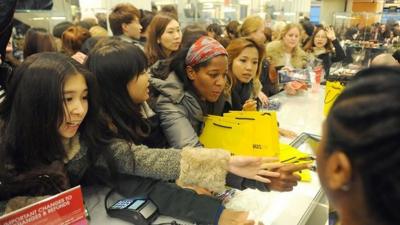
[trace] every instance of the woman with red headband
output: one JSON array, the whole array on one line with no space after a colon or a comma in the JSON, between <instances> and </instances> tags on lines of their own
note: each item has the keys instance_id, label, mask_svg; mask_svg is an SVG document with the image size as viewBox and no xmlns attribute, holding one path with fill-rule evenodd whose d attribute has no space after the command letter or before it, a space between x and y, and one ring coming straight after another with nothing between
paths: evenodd
<instances>
[{"instance_id":1,"label":"woman with red headband","mask_svg":"<svg viewBox=\"0 0 400 225\"><path fill-rule=\"evenodd\" d=\"M207 114L222 115L226 101L230 96L231 82L226 82L231 79L228 73L228 53L220 43L213 39L200 34L191 36L188 40L184 40L183 45L181 49L172 61L170 68L172 72L164 79L152 77L150 80L152 87L156 89L159 94L155 101L155 111L159 114L161 126L170 145L175 148L182 148L188 146L202 146L198 137L200 134L203 123L203 119ZM249 187L264 190L272 189L279 191L290 191L300 178L293 174L294 171L303 169L303 165L298 167L291 164L289 169L285 168L285 171L280 171L280 177L268 177L272 182L267 184L248 179L245 179L228 174L227 185L241 189Z\"/></svg>"},{"instance_id":2,"label":"woman with red headband","mask_svg":"<svg viewBox=\"0 0 400 225\"><path fill-rule=\"evenodd\" d=\"M161 125L169 143L172 147L179 148L187 146L201 146L198 137L202 125L203 117L208 114L221 114L223 110L225 99L223 94L224 90L229 95L229 87L226 86L228 63L228 54L223 46L214 39L204 36L194 36L192 41L187 41L187 46L183 46L171 63L171 72L166 79L150 79L151 84L160 94L156 101L155 110L160 115Z\"/></svg>"}]
</instances>

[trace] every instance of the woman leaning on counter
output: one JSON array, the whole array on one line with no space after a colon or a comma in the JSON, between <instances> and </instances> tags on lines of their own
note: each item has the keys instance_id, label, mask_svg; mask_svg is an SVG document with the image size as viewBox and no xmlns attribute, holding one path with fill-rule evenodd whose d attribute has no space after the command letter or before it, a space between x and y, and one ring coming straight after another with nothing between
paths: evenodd
<instances>
[{"instance_id":1,"label":"woman leaning on counter","mask_svg":"<svg viewBox=\"0 0 400 225\"><path fill-rule=\"evenodd\" d=\"M223 46L213 39L200 34L192 37L184 44L173 60L170 67L172 71L165 80L152 77L149 82L160 94L156 100L155 107L155 111L159 114L162 128L170 145L176 148L181 148L187 146L201 146L198 135L200 135L204 117L208 114L217 115L222 115L227 95L229 96L230 92L230 87L225 84L227 79L230 79L228 72L228 54ZM247 179L232 176L227 180L230 186L240 189L249 188L257 188L263 190L291 191L299 179L293 172L302 169L296 165L290 165L287 167L284 166L276 170L281 174L280 177L268 177L272 183L266 184Z\"/></svg>"},{"instance_id":2,"label":"woman leaning on counter","mask_svg":"<svg viewBox=\"0 0 400 225\"><path fill-rule=\"evenodd\" d=\"M267 58L272 66L274 66L276 70L284 69L285 70L301 69L305 68L308 62L307 58L307 54L301 49L300 42L300 36L302 28L299 24L296 23L286 24L280 35L279 39L272 42L267 45L266 51ZM288 83L284 88L290 93L295 93L295 89L293 89L291 83ZM277 76L272 81L273 85L277 88L278 87Z\"/></svg>"}]
</instances>

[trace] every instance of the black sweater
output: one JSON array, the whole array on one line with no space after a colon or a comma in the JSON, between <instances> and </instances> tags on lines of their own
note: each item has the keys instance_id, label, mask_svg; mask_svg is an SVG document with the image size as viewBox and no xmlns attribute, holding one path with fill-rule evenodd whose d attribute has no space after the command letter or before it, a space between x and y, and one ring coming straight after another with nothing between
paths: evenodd
<instances>
[{"instance_id":1,"label":"black sweater","mask_svg":"<svg viewBox=\"0 0 400 225\"><path fill-rule=\"evenodd\" d=\"M343 60L346 56L344 51L339 42L336 38L332 43L335 48L335 53L329 52L324 53L317 56L318 58L322 60L323 65L325 72L325 79L329 74L331 65L336 62L339 62Z\"/></svg>"}]
</instances>

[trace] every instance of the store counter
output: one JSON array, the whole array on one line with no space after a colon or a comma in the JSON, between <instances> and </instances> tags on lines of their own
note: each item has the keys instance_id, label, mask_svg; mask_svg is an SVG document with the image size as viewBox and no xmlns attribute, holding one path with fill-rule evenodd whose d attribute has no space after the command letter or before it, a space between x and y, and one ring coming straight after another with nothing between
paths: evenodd
<instances>
[{"instance_id":1,"label":"store counter","mask_svg":"<svg viewBox=\"0 0 400 225\"><path fill-rule=\"evenodd\" d=\"M249 203L245 208L249 210L252 217L262 222L266 225L301 225L305 224L310 225L322 225L326 224L328 216L328 208L326 199L320 186L317 174L312 171L312 181L308 183L302 182L290 192L268 192L252 191L249 197ZM323 117L324 88L322 85L318 93L313 93L310 91L304 92L297 96L288 96L284 93L280 93L272 98L281 102L281 107L277 114L280 127L291 130L299 134L303 132L309 133L315 135L321 135L321 128ZM95 188L93 189L84 191L85 203L91 216L91 224L101 225L104 224L128 224L126 222L108 217L105 212L104 207L104 197L107 192L104 188ZM162 216L154 222L157 224L174 220L168 217ZM300 145L298 149L311 153L311 149L306 145ZM289 143L294 140L284 139L281 142ZM191 224L187 222L175 220L181 224Z\"/></svg>"},{"instance_id":2,"label":"store counter","mask_svg":"<svg viewBox=\"0 0 400 225\"><path fill-rule=\"evenodd\" d=\"M311 90L304 92L294 96L289 96L282 92L276 95L271 97L271 99L281 102L281 107L277 113L278 121L281 128L289 129L299 134L303 132L312 134L317 135L321 135L322 127L322 123L324 119L323 110L324 99L325 93L325 86L320 86L319 91L315 93L311 92Z\"/></svg>"}]
</instances>

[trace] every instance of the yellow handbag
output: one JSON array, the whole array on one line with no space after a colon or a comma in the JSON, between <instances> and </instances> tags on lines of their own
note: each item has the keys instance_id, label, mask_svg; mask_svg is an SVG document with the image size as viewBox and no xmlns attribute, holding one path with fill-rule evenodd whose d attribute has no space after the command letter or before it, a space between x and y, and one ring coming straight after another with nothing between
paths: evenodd
<instances>
[{"instance_id":1,"label":"yellow handbag","mask_svg":"<svg viewBox=\"0 0 400 225\"><path fill-rule=\"evenodd\" d=\"M221 148L226 149L237 155L266 156L279 156L279 137L276 116L276 112L251 112L240 111L236 112L225 113L223 117L211 116L206 117L205 124L202 134L200 136L200 141L205 147L214 148Z\"/></svg>"},{"instance_id":2,"label":"yellow handbag","mask_svg":"<svg viewBox=\"0 0 400 225\"><path fill-rule=\"evenodd\" d=\"M338 97L345 87L343 83L339 81L327 81L326 84L325 94L324 105L324 115L327 116L333 104L337 97Z\"/></svg>"},{"instance_id":3,"label":"yellow handbag","mask_svg":"<svg viewBox=\"0 0 400 225\"><path fill-rule=\"evenodd\" d=\"M352 80L353 76L339 75L328 75L326 84L325 93L324 106L324 110L323 112L325 116L327 116L332 106L336 99L341 93L345 87L348 82Z\"/></svg>"},{"instance_id":4,"label":"yellow handbag","mask_svg":"<svg viewBox=\"0 0 400 225\"><path fill-rule=\"evenodd\" d=\"M240 121L244 123L250 123L253 129L253 134L252 151L245 155L262 156L270 156L279 157L279 135L276 111L266 111L262 112L254 111L231 111L228 113L224 113L224 117L229 117L233 118L237 121Z\"/></svg>"},{"instance_id":5,"label":"yellow handbag","mask_svg":"<svg viewBox=\"0 0 400 225\"><path fill-rule=\"evenodd\" d=\"M234 154L238 155L242 155L242 151L245 149L250 149L252 144L252 140L253 130L250 124L240 123L231 118L227 118L216 116L207 116L204 122L205 124L202 132L199 138L200 142L207 148L221 148L229 151Z\"/></svg>"}]
</instances>

